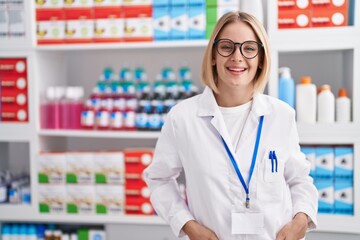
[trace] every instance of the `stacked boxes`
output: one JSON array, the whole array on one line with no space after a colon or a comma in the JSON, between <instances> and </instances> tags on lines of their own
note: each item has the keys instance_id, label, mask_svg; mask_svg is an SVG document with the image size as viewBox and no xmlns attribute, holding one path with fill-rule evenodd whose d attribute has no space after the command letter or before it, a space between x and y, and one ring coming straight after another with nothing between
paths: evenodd
<instances>
[{"instance_id":1,"label":"stacked boxes","mask_svg":"<svg viewBox=\"0 0 360 240\"><path fill-rule=\"evenodd\" d=\"M319 213L353 215L354 208L353 207L353 147L347 147L338 146L334 147L328 147L301 147L302 151L311 163L311 168L310 175L314 178L316 186L319 192Z\"/></svg>"},{"instance_id":2,"label":"stacked boxes","mask_svg":"<svg viewBox=\"0 0 360 240\"><path fill-rule=\"evenodd\" d=\"M124 156L122 152L72 152L68 153L41 153L38 157L39 202L39 209L40 213L45 213L94 214L123 215L124 205Z\"/></svg>"},{"instance_id":3,"label":"stacked boxes","mask_svg":"<svg viewBox=\"0 0 360 240\"><path fill-rule=\"evenodd\" d=\"M331 0L327 1L317 0L302 1L292 0L278 0L278 29L289 28L298 28L321 27L330 27L345 26L353 24L351 18L351 14L348 13L354 9L350 7L353 3L353 0L347 0L341 1Z\"/></svg>"},{"instance_id":4,"label":"stacked boxes","mask_svg":"<svg viewBox=\"0 0 360 240\"><path fill-rule=\"evenodd\" d=\"M122 151L88 152L78 152L58 153L52 152L39 154L38 159L39 202L39 209L40 213L62 214L103 215L121 215L125 214L146 215L154 215L155 213L150 201L150 191L143 179L143 170L152 162L153 154L153 149L129 149Z\"/></svg>"},{"instance_id":5,"label":"stacked boxes","mask_svg":"<svg viewBox=\"0 0 360 240\"><path fill-rule=\"evenodd\" d=\"M124 204L124 188L125 180L124 175L125 169L124 160L124 156L123 152L99 152L94 154L94 168L96 187L96 214L103 214L116 215L123 214Z\"/></svg>"},{"instance_id":6,"label":"stacked boxes","mask_svg":"<svg viewBox=\"0 0 360 240\"><path fill-rule=\"evenodd\" d=\"M153 41L153 20L152 15L153 17L151 1L149 0L134 0L132 1L124 1L124 10L123 12L125 20L124 33L124 40L127 41Z\"/></svg>"},{"instance_id":7,"label":"stacked boxes","mask_svg":"<svg viewBox=\"0 0 360 240\"><path fill-rule=\"evenodd\" d=\"M93 0L65 0L64 6L65 26L65 42L70 43L81 43L92 42L94 34L94 29L93 6Z\"/></svg>"},{"instance_id":8,"label":"stacked boxes","mask_svg":"<svg viewBox=\"0 0 360 240\"><path fill-rule=\"evenodd\" d=\"M23 122L28 121L28 93L27 70L27 62L25 58L0 58L0 99L1 97L0 106L0 121L5 122Z\"/></svg>"},{"instance_id":9,"label":"stacked boxes","mask_svg":"<svg viewBox=\"0 0 360 240\"><path fill-rule=\"evenodd\" d=\"M151 163L153 155L153 150L151 149L148 150L144 149L131 149L123 151L125 155L126 179L126 187L125 191L126 199L126 205L125 210L126 214L133 214L152 215L154 214L154 210L150 203L150 191L147 186L143 179L143 172L146 167Z\"/></svg>"},{"instance_id":10,"label":"stacked boxes","mask_svg":"<svg viewBox=\"0 0 360 240\"><path fill-rule=\"evenodd\" d=\"M95 1L93 0L74 0L66 1L36 1L37 40L38 44L80 43L101 42L138 41L153 41L153 26L152 7L151 0L146 0L140 1L134 0L130 1L114 0Z\"/></svg>"},{"instance_id":11,"label":"stacked boxes","mask_svg":"<svg viewBox=\"0 0 360 240\"><path fill-rule=\"evenodd\" d=\"M153 0L153 16L154 36L154 40L174 40L197 39L205 39L205 10L206 12L205 4L205 0L188 1L184 0Z\"/></svg>"},{"instance_id":12,"label":"stacked boxes","mask_svg":"<svg viewBox=\"0 0 360 240\"><path fill-rule=\"evenodd\" d=\"M216 23L219 18L224 14L228 12L234 11L238 11L240 7L240 1L238 0L206 0L206 38L209 39L212 33Z\"/></svg>"},{"instance_id":13,"label":"stacked boxes","mask_svg":"<svg viewBox=\"0 0 360 240\"><path fill-rule=\"evenodd\" d=\"M124 36L124 20L122 16L122 0L105 0L103 1L94 1L94 25L95 23L94 30L94 42L118 42L122 40Z\"/></svg>"},{"instance_id":14,"label":"stacked boxes","mask_svg":"<svg viewBox=\"0 0 360 240\"><path fill-rule=\"evenodd\" d=\"M62 1L36 1L36 30L37 40L39 44L63 43L65 40L65 16L63 8L65 3Z\"/></svg>"}]
</instances>

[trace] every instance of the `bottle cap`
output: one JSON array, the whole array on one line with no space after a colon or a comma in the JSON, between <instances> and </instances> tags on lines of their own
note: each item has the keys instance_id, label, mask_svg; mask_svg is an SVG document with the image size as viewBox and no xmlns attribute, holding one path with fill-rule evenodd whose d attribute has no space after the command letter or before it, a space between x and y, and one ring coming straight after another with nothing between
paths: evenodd
<instances>
[{"instance_id":1,"label":"bottle cap","mask_svg":"<svg viewBox=\"0 0 360 240\"><path fill-rule=\"evenodd\" d=\"M302 76L300 79L300 83L303 84L311 84L312 82L312 80L310 76Z\"/></svg>"},{"instance_id":2,"label":"bottle cap","mask_svg":"<svg viewBox=\"0 0 360 240\"><path fill-rule=\"evenodd\" d=\"M291 71L289 67L282 67L280 68L279 69L280 77L283 78L291 78Z\"/></svg>"},{"instance_id":3,"label":"bottle cap","mask_svg":"<svg viewBox=\"0 0 360 240\"><path fill-rule=\"evenodd\" d=\"M318 90L318 94L324 91L331 91L331 86L326 84L324 85L322 85Z\"/></svg>"},{"instance_id":4,"label":"bottle cap","mask_svg":"<svg viewBox=\"0 0 360 240\"><path fill-rule=\"evenodd\" d=\"M340 88L338 92L338 97L347 97L347 90L344 88Z\"/></svg>"}]
</instances>

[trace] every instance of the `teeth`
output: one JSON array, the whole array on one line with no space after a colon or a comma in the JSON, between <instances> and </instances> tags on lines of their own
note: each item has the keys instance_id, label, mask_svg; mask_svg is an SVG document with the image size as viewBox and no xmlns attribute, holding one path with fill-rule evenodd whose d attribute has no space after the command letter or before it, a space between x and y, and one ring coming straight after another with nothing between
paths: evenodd
<instances>
[{"instance_id":1,"label":"teeth","mask_svg":"<svg viewBox=\"0 0 360 240\"><path fill-rule=\"evenodd\" d=\"M234 71L240 72L246 70L243 68L229 68L229 70Z\"/></svg>"}]
</instances>

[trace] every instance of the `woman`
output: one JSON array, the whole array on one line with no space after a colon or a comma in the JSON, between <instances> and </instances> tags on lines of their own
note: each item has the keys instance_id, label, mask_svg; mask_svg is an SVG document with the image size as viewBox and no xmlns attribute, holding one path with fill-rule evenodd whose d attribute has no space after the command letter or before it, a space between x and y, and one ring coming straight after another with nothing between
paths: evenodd
<instances>
[{"instance_id":1,"label":"woman","mask_svg":"<svg viewBox=\"0 0 360 240\"><path fill-rule=\"evenodd\" d=\"M169 114L157 143L152 164L145 171L145 179L151 190L151 201L156 211L171 227L174 233L179 237L186 236L190 239L216 239L297 240L303 238L308 230L316 227L317 191L309 175L310 164L300 150L294 110L278 99L262 94L268 79L270 64L268 38L262 25L251 15L241 12L230 12L221 17L216 25L203 58L202 71L202 80L206 86L203 93L182 102L173 107ZM180 194L176 179L183 169L186 182L187 204Z\"/></svg>"}]
</instances>

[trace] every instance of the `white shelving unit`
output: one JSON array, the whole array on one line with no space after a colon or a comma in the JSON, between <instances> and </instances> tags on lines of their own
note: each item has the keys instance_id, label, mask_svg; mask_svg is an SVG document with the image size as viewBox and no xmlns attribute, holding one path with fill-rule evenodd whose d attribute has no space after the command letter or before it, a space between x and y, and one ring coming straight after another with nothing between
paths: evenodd
<instances>
[{"instance_id":1,"label":"white shelving unit","mask_svg":"<svg viewBox=\"0 0 360 240\"><path fill-rule=\"evenodd\" d=\"M114 217L106 216L90 216L53 215L39 214L38 209L37 188L36 155L43 150L56 150L59 145L61 149L76 148L82 148L87 141L96 142L96 146L100 151L103 144L111 143L121 149L124 145L133 143L140 144L144 142L146 146L154 146L159 133L155 132L69 131L43 130L39 129L39 115L40 95L47 86L56 85L80 85L84 86L86 94L90 94L90 89L94 86L100 73L105 66L111 66L118 71L123 63L128 62L132 66L138 63L144 64L148 71L148 75L152 78L160 71L164 63L171 63L175 68L179 66L181 60L186 60L191 67L195 81L199 80L201 59L208 41L187 41L135 43L65 45L35 46L35 30L34 3L30 1L24 1L29 22L27 35L25 39L13 41L0 40L0 57L26 57L28 61L29 105L30 121L25 124L8 124L0 123L0 142L28 142L30 149L30 165L32 200L32 205L0 205L0 221L17 221L87 223L163 224L165 223L157 217L129 216ZM354 216L324 215L319 215L319 231L333 232L360 233L360 203L360 161L360 99L359 95L360 83L360 19L356 17L354 26L336 28L288 30L278 30L276 21L277 11L276 1L268 1L267 6L267 24L272 50L272 69L267 91L270 95L277 96L278 80L277 70L284 58L288 58L292 61L299 56L315 54L320 56L320 60L327 59L329 53L335 56L336 62L324 69L316 69L318 74L325 74L331 67L340 72L344 83L351 88L350 93L352 100L352 122L348 124L309 125L305 124L298 124L301 144L339 144L354 145L354 199L355 203ZM355 7L355 16L360 16L360 6L358 3ZM341 66L333 65L339 62L343 62Z\"/></svg>"},{"instance_id":2,"label":"white shelving unit","mask_svg":"<svg viewBox=\"0 0 360 240\"><path fill-rule=\"evenodd\" d=\"M348 124L316 124L312 125L306 124L298 124L299 135L301 144L326 145L352 145L354 149L354 216L331 215L319 214L318 220L319 224L318 231L325 232L335 232L354 233L359 234L360 230L358 227L360 223L360 193L359 189L360 185L360 165L359 161L360 157L360 132L359 89L360 69L356 66L360 66L360 18L355 18L354 26L330 28L292 29L278 29L275 16L277 16L277 1L272 1L268 3L268 33L271 41L273 62L271 76L268 90L270 95L277 96L278 92L278 85L277 81L278 77L277 69L283 64L289 64L296 58L302 58L302 64L294 63L292 69L295 73L305 75L313 75L313 81L318 86L326 83L337 87L346 86L352 100L352 122ZM356 3L354 15L359 17L360 11L360 5ZM314 70L311 66L311 64L319 68ZM334 94L338 93L335 87ZM299 80L294 76L295 81ZM304 62L305 57L308 61Z\"/></svg>"}]
</instances>

